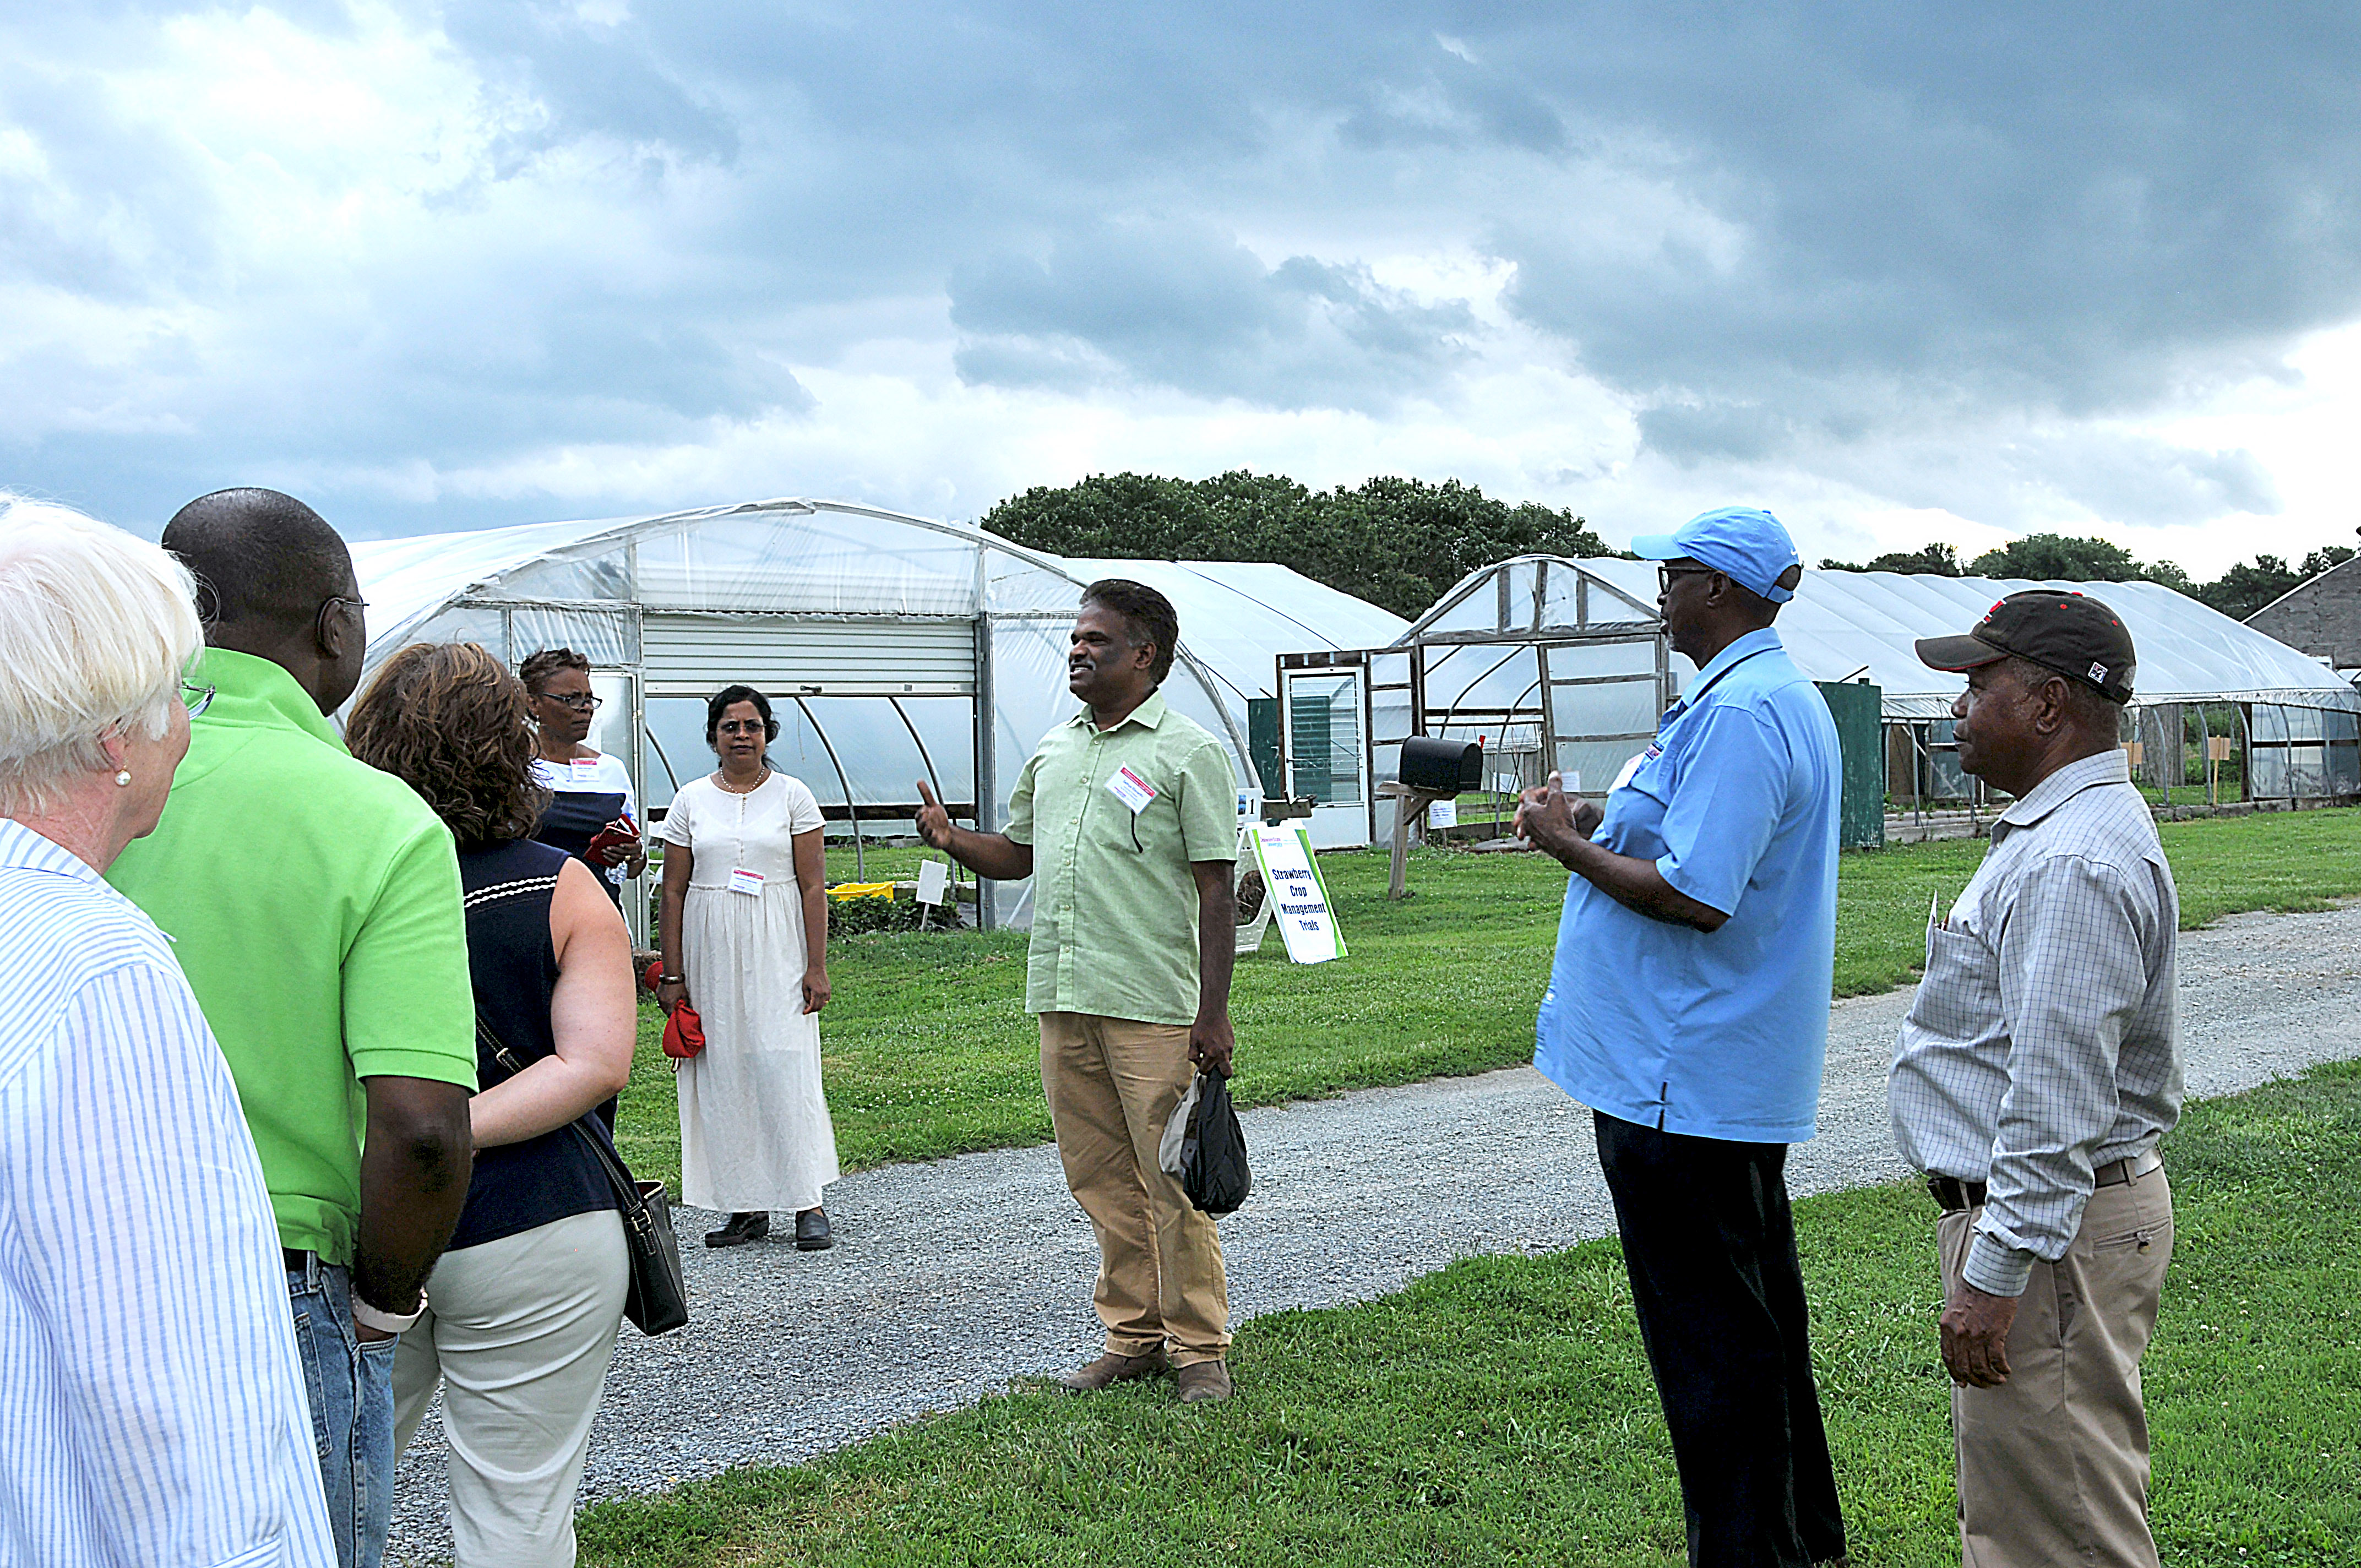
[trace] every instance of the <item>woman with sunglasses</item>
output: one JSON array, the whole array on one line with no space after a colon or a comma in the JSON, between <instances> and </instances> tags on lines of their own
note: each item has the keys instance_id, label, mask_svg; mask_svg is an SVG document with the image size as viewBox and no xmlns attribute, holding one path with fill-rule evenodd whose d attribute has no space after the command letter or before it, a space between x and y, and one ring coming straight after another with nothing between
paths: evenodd
<instances>
[{"instance_id":1,"label":"woman with sunglasses","mask_svg":"<svg viewBox=\"0 0 2361 1568\"><path fill-rule=\"evenodd\" d=\"M643 872L648 858L639 827L639 810L626 767L620 758L598 751L585 741L601 700L591 691L589 659L567 647L538 651L522 662L517 672L527 692L537 740L533 775L553 798L532 836L588 864L609 898L620 904L622 883Z\"/></svg>"}]
</instances>

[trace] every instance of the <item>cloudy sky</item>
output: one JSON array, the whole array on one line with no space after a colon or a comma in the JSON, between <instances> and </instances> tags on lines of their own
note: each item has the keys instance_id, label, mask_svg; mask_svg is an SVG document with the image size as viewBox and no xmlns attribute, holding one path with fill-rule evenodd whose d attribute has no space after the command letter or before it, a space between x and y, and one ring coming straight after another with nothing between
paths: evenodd
<instances>
[{"instance_id":1,"label":"cloudy sky","mask_svg":"<svg viewBox=\"0 0 2361 1568\"><path fill-rule=\"evenodd\" d=\"M2346 7L1548 5L1153 6L754 0L472 0L465 5L286 0L254 6L8 5L0 38L0 487L55 496L150 532L185 498L232 482L290 488L358 538L805 494L972 519L1010 491L1122 467L1196 476L1242 465L1325 485L1401 472L1580 510L1613 542L1730 500L1771 505L1816 557L2049 529L2098 533L2207 575L2254 551L2351 542L2360 517L2344 460L2361 412L2361 24Z\"/></svg>"}]
</instances>

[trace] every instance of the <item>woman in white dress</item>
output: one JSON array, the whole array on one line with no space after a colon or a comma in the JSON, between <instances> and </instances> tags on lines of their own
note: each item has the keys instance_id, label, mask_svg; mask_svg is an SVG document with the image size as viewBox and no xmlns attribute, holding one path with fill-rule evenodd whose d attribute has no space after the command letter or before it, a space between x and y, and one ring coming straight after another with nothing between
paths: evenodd
<instances>
[{"instance_id":1,"label":"woman in white dress","mask_svg":"<svg viewBox=\"0 0 2361 1568\"><path fill-rule=\"evenodd\" d=\"M822 1191L839 1174L834 1135L823 1092L818 1016L830 995L825 963L828 918L820 811L807 785L769 767L764 752L779 730L765 696L750 687L732 685L708 700L707 736L720 762L717 772L681 786L665 817L661 917L663 968L656 997L666 1010L686 1000L700 1015L707 1048L682 1066L678 1077L684 1202L729 1213L728 1223L704 1238L708 1246L732 1246L768 1236L770 1211L795 1212L797 1248L818 1251L833 1243Z\"/></svg>"}]
</instances>

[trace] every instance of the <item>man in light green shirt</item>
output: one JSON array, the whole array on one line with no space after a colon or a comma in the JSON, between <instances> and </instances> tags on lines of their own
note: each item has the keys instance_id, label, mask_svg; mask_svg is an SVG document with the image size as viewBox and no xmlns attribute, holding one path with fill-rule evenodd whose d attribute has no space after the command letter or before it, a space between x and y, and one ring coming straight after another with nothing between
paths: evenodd
<instances>
[{"instance_id":1,"label":"man in light green shirt","mask_svg":"<svg viewBox=\"0 0 2361 1568\"><path fill-rule=\"evenodd\" d=\"M375 1568L387 1538L393 1460L391 1366L400 1327L421 1309L421 1289L466 1201L472 1155L467 1101L478 1084L471 989L456 854L447 829L406 784L350 758L326 718L357 686L366 630L348 552L329 526L299 501L269 490L228 490L194 500L169 523L161 540L197 576L209 647L192 682L214 688L156 831L115 862L107 876L166 933L235 1077L279 1223L331 1511L344 1568Z\"/></svg>"},{"instance_id":2,"label":"man in light green shirt","mask_svg":"<svg viewBox=\"0 0 2361 1568\"><path fill-rule=\"evenodd\" d=\"M1173 663L1178 619L1163 596L1139 584L1108 578L1088 587L1071 638L1070 688L1087 707L1045 737L1016 784L1005 832L986 834L956 828L925 786L918 830L927 841L990 880L1034 879L1027 1007L1040 1017L1043 1081L1070 1189L1091 1217L1103 1252L1094 1300L1106 1332L1105 1354L1062 1380L1078 1393L1175 1368L1183 1402L1228 1398L1228 1301L1217 1233L1158 1160L1163 1129L1199 1067L1228 1076L1234 1048L1227 1003L1235 950L1235 783L1227 751L1209 731L1169 707L1158 690Z\"/></svg>"}]
</instances>

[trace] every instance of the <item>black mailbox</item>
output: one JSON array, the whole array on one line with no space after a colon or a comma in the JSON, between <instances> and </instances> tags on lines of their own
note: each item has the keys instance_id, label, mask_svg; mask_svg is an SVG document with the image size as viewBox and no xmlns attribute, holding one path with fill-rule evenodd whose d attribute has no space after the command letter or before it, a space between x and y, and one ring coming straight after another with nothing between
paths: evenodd
<instances>
[{"instance_id":1,"label":"black mailbox","mask_svg":"<svg viewBox=\"0 0 2361 1568\"><path fill-rule=\"evenodd\" d=\"M1398 775L1400 783L1407 788L1440 795L1455 795L1482 786L1483 750L1481 744L1422 736L1411 736L1402 742Z\"/></svg>"}]
</instances>

